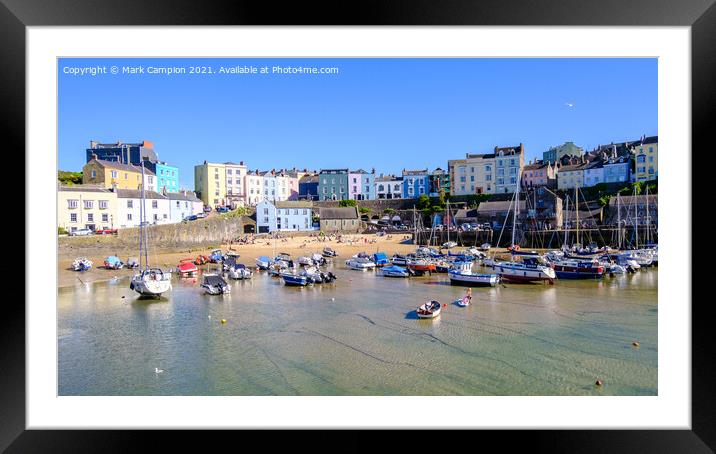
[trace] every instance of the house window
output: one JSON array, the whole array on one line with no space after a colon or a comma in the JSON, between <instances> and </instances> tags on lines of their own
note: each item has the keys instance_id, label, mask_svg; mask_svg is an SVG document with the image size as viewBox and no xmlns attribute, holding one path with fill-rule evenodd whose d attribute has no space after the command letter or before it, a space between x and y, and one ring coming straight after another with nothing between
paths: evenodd
<instances>
[{"instance_id":1,"label":"house window","mask_svg":"<svg viewBox=\"0 0 716 454\"><path fill-rule=\"evenodd\" d=\"M78 204L78 200L73 199L69 199L71 200L68 200L68 208L71 209L77 208Z\"/></svg>"},{"instance_id":2,"label":"house window","mask_svg":"<svg viewBox=\"0 0 716 454\"><path fill-rule=\"evenodd\" d=\"M154 209L158 208L158 202L157 200L153 200L152 203L152 208Z\"/></svg>"},{"instance_id":3,"label":"house window","mask_svg":"<svg viewBox=\"0 0 716 454\"><path fill-rule=\"evenodd\" d=\"M108 202L105 200L100 200L99 203L99 208L102 209L106 209L108 205Z\"/></svg>"},{"instance_id":4,"label":"house window","mask_svg":"<svg viewBox=\"0 0 716 454\"><path fill-rule=\"evenodd\" d=\"M87 209L92 209L93 207L93 201L91 200L85 200L84 203L84 208Z\"/></svg>"},{"instance_id":5,"label":"house window","mask_svg":"<svg viewBox=\"0 0 716 454\"><path fill-rule=\"evenodd\" d=\"M118 172L116 170L112 170L111 173L111 178L116 179L118 176Z\"/></svg>"},{"instance_id":6,"label":"house window","mask_svg":"<svg viewBox=\"0 0 716 454\"><path fill-rule=\"evenodd\" d=\"M94 222L93 215L93 213L88 213L87 218L88 222Z\"/></svg>"},{"instance_id":7,"label":"house window","mask_svg":"<svg viewBox=\"0 0 716 454\"><path fill-rule=\"evenodd\" d=\"M102 222L108 222L109 218L109 215L107 213L103 213L102 216Z\"/></svg>"},{"instance_id":8,"label":"house window","mask_svg":"<svg viewBox=\"0 0 716 454\"><path fill-rule=\"evenodd\" d=\"M133 201L131 200L127 200L127 208L133 208Z\"/></svg>"},{"instance_id":9,"label":"house window","mask_svg":"<svg viewBox=\"0 0 716 454\"><path fill-rule=\"evenodd\" d=\"M70 216L70 222L77 222L77 213L71 213Z\"/></svg>"},{"instance_id":10,"label":"house window","mask_svg":"<svg viewBox=\"0 0 716 454\"><path fill-rule=\"evenodd\" d=\"M91 178L96 178L96 170L92 170L91 173Z\"/></svg>"}]
</instances>

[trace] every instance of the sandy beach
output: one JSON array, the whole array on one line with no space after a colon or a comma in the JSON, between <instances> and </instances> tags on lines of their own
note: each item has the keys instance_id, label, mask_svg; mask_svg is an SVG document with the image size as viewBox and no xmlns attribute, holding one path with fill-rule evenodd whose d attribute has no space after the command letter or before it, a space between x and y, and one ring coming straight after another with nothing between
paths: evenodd
<instances>
[{"instance_id":1,"label":"sandy beach","mask_svg":"<svg viewBox=\"0 0 716 454\"><path fill-rule=\"evenodd\" d=\"M389 257L396 253L406 254L415 251L415 246L412 242L411 235L399 234L380 236L368 234L355 234L351 235L343 235L340 240L333 238L320 239L316 237L290 237L273 240L267 239L258 240L253 244L223 244L220 249L236 251L240 255L239 262L253 267L257 256L274 256L280 252L286 252L295 257L321 252L324 247L329 246L339 254L339 258L345 259L359 252L373 253L378 251L386 253ZM72 286L78 283L86 283L130 276L135 271L130 269L110 270L102 268L105 256L96 256L90 255L86 257L93 262L93 267L88 271L79 273L72 270L71 265L74 258L58 260L58 287ZM154 249L150 251L150 264L164 269L173 268L184 258L195 258L200 254L209 255L211 249L199 248L184 251L164 252ZM137 250L118 251L120 260L126 261L130 257L138 257ZM451 251L455 251L468 249L460 247Z\"/></svg>"}]
</instances>

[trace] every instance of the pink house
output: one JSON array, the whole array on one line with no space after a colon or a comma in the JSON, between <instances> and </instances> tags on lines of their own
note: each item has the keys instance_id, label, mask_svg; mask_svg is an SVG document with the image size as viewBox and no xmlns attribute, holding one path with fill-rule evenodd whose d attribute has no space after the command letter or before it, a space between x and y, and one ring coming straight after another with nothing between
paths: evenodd
<instances>
[{"instance_id":1,"label":"pink house","mask_svg":"<svg viewBox=\"0 0 716 454\"><path fill-rule=\"evenodd\" d=\"M556 176L555 167L548 161L538 160L534 160L523 167L522 174L522 184L523 188L537 187L542 186L554 187L556 182Z\"/></svg>"}]
</instances>

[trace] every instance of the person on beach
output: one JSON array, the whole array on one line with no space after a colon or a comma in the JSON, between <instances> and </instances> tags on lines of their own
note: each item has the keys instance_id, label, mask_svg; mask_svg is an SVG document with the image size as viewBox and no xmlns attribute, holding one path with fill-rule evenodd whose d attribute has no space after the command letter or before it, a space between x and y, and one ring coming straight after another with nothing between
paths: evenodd
<instances>
[{"instance_id":1,"label":"person on beach","mask_svg":"<svg viewBox=\"0 0 716 454\"><path fill-rule=\"evenodd\" d=\"M470 288L467 289L467 294L466 296L468 303L471 303L472 293L472 289Z\"/></svg>"}]
</instances>

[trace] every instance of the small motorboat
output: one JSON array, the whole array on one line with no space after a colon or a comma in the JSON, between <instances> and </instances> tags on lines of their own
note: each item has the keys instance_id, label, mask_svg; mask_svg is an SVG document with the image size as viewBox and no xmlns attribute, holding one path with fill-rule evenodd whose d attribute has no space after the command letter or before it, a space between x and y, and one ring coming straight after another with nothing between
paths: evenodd
<instances>
[{"instance_id":1,"label":"small motorboat","mask_svg":"<svg viewBox=\"0 0 716 454\"><path fill-rule=\"evenodd\" d=\"M409 277L414 274L412 271L405 268L393 265L394 266L388 266L380 268L377 273L378 275L386 277L403 277L401 278Z\"/></svg>"},{"instance_id":2,"label":"small motorboat","mask_svg":"<svg viewBox=\"0 0 716 454\"><path fill-rule=\"evenodd\" d=\"M491 244L489 243L483 243L480 247L479 249L482 251L489 251L491 247Z\"/></svg>"},{"instance_id":3,"label":"small motorboat","mask_svg":"<svg viewBox=\"0 0 716 454\"><path fill-rule=\"evenodd\" d=\"M230 278L238 280L248 279L252 278L252 274L251 270L247 268L244 264L235 263L228 268L227 272Z\"/></svg>"},{"instance_id":4,"label":"small motorboat","mask_svg":"<svg viewBox=\"0 0 716 454\"><path fill-rule=\"evenodd\" d=\"M107 269L113 269L115 270L123 268L124 264L117 256L110 256L105 259L104 263L104 267Z\"/></svg>"},{"instance_id":5,"label":"small motorboat","mask_svg":"<svg viewBox=\"0 0 716 454\"><path fill-rule=\"evenodd\" d=\"M455 302L458 306L465 307L470 305L470 299L468 296L464 296L464 297L457 300Z\"/></svg>"},{"instance_id":6,"label":"small motorboat","mask_svg":"<svg viewBox=\"0 0 716 454\"><path fill-rule=\"evenodd\" d=\"M297 262L299 265L308 266L313 266L314 262L312 258L307 256L300 256L302 257L298 257Z\"/></svg>"},{"instance_id":7,"label":"small motorboat","mask_svg":"<svg viewBox=\"0 0 716 454\"><path fill-rule=\"evenodd\" d=\"M306 286L312 283L308 276L304 275L289 273L285 272L280 274L286 286Z\"/></svg>"},{"instance_id":8,"label":"small motorboat","mask_svg":"<svg viewBox=\"0 0 716 454\"><path fill-rule=\"evenodd\" d=\"M448 273L451 285L476 287L485 286L491 286L493 287L500 282L500 277L496 274L490 274L472 273L471 271L451 270Z\"/></svg>"},{"instance_id":9,"label":"small motorboat","mask_svg":"<svg viewBox=\"0 0 716 454\"><path fill-rule=\"evenodd\" d=\"M338 255L336 251L329 247L325 247L322 252L322 256L325 257L337 257Z\"/></svg>"},{"instance_id":10,"label":"small motorboat","mask_svg":"<svg viewBox=\"0 0 716 454\"><path fill-rule=\"evenodd\" d=\"M198 270L197 266L193 263L194 259L190 258L181 259L177 267L178 272L180 276L185 277L190 276L194 276Z\"/></svg>"},{"instance_id":11,"label":"small motorboat","mask_svg":"<svg viewBox=\"0 0 716 454\"><path fill-rule=\"evenodd\" d=\"M454 241L449 241L445 243L443 243L442 247L448 249L458 246L456 245L458 244Z\"/></svg>"},{"instance_id":12,"label":"small motorboat","mask_svg":"<svg viewBox=\"0 0 716 454\"><path fill-rule=\"evenodd\" d=\"M230 288L229 284L225 281L223 277L217 274L208 274L203 276L204 278L201 287L205 289L206 293L212 295L217 295L230 293Z\"/></svg>"},{"instance_id":13,"label":"small motorboat","mask_svg":"<svg viewBox=\"0 0 716 454\"><path fill-rule=\"evenodd\" d=\"M202 265L208 263L209 263L210 260L208 256L204 255L198 255L194 262L195 265Z\"/></svg>"},{"instance_id":14,"label":"small motorboat","mask_svg":"<svg viewBox=\"0 0 716 454\"><path fill-rule=\"evenodd\" d=\"M407 268L415 272L419 275L426 273L431 273L436 271L436 265L430 261L418 259L419 260L408 260Z\"/></svg>"},{"instance_id":15,"label":"small motorboat","mask_svg":"<svg viewBox=\"0 0 716 454\"><path fill-rule=\"evenodd\" d=\"M78 258L73 261L72 266L74 271L80 271L80 272L89 270L92 266L92 262L86 258L82 257Z\"/></svg>"},{"instance_id":16,"label":"small motorboat","mask_svg":"<svg viewBox=\"0 0 716 454\"><path fill-rule=\"evenodd\" d=\"M446 273L451 269L452 265L451 263L445 260L439 260L435 262L436 269L434 270L438 273Z\"/></svg>"},{"instance_id":17,"label":"small motorboat","mask_svg":"<svg viewBox=\"0 0 716 454\"><path fill-rule=\"evenodd\" d=\"M327 262L325 256L324 258L321 254L315 253L313 253L310 257L314 264L314 265L321 266L326 265Z\"/></svg>"},{"instance_id":18,"label":"small motorboat","mask_svg":"<svg viewBox=\"0 0 716 454\"><path fill-rule=\"evenodd\" d=\"M394 254L391 259L392 264L395 265L403 265L403 266L407 265L408 261L408 257L404 255L398 254Z\"/></svg>"},{"instance_id":19,"label":"small motorboat","mask_svg":"<svg viewBox=\"0 0 716 454\"><path fill-rule=\"evenodd\" d=\"M126 261L125 268L135 269L140 267L140 262L138 258L132 257L127 259L127 263Z\"/></svg>"},{"instance_id":20,"label":"small motorboat","mask_svg":"<svg viewBox=\"0 0 716 454\"><path fill-rule=\"evenodd\" d=\"M271 265L268 269L268 274L271 276L277 277L279 276L283 273L287 272L289 268L288 264L286 262L278 261L280 262L275 262L271 264Z\"/></svg>"},{"instance_id":21,"label":"small motorboat","mask_svg":"<svg viewBox=\"0 0 716 454\"><path fill-rule=\"evenodd\" d=\"M146 297L159 297L161 294L172 290L171 279L171 273L165 272L158 268L148 268L143 271L133 276L129 288Z\"/></svg>"},{"instance_id":22,"label":"small motorboat","mask_svg":"<svg viewBox=\"0 0 716 454\"><path fill-rule=\"evenodd\" d=\"M386 254L381 252L378 252L373 254L372 259L376 266L377 267L383 267L391 264Z\"/></svg>"},{"instance_id":23,"label":"small motorboat","mask_svg":"<svg viewBox=\"0 0 716 454\"><path fill-rule=\"evenodd\" d=\"M348 260L344 263L351 269L356 270L361 270L374 269L376 265L373 261L365 257L355 257Z\"/></svg>"},{"instance_id":24,"label":"small motorboat","mask_svg":"<svg viewBox=\"0 0 716 454\"><path fill-rule=\"evenodd\" d=\"M240 256L238 253L232 250L228 250L224 255L223 257L225 260L228 256L229 257L239 258Z\"/></svg>"},{"instance_id":25,"label":"small motorboat","mask_svg":"<svg viewBox=\"0 0 716 454\"><path fill-rule=\"evenodd\" d=\"M222 261L223 259L223 254L221 250L219 249L214 249L216 250L212 250L209 256L209 261L212 263L218 263Z\"/></svg>"},{"instance_id":26,"label":"small motorboat","mask_svg":"<svg viewBox=\"0 0 716 454\"><path fill-rule=\"evenodd\" d=\"M267 256L259 256L259 257L255 259L255 261L256 265L259 270L268 270L271 265L274 262Z\"/></svg>"},{"instance_id":27,"label":"small motorboat","mask_svg":"<svg viewBox=\"0 0 716 454\"><path fill-rule=\"evenodd\" d=\"M441 304L437 301L433 300L418 307L416 311L418 317L422 319L430 318L434 318L440 315L441 309Z\"/></svg>"},{"instance_id":28,"label":"small motorboat","mask_svg":"<svg viewBox=\"0 0 716 454\"><path fill-rule=\"evenodd\" d=\"M561 259L553 263L552 266L556 275L560 279L601 279L603 276L606 268L595 259L593 260Z\"/></svg>"},{"instance_id":29,"label":"small motorboat","mask_svg":"<svg viewBox=\"0 0 716 454\"><path fill-rule=\"evenodd\" d=\"M299 274L305 276L309 279L311 283L319 284L324 282L324 273L321 273L319 269L315 266L308 266L302 270Z\"/></svg>"}]
</instances>

